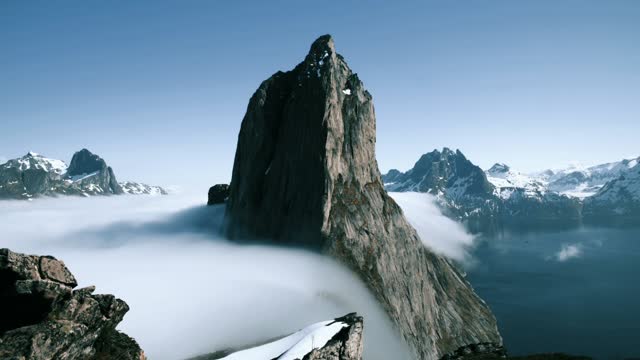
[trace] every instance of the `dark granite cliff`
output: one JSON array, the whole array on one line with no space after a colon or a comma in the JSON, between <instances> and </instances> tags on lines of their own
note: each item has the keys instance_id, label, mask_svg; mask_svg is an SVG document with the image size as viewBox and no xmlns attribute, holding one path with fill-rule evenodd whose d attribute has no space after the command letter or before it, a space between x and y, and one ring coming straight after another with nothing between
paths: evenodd
<instances>
[{"instance_id":1,"label":"dark granite cliff","mask_svg":"<svg viewBox=\"0 0 640 360\"><path fill-rule=\"evenodd\" d=\"M234 239L268 239L280 244L291 244L316 249L336 258L357 273L375 295L419 359L436 359L465 345L484 342L501 343L494 316L484 302L478 297L460 272L450 262L426 249L396 203L385 193L375 157L376 125L372 98L356 75L348 67L343 57L336 53L332 38L326 34L315 41L304 61L288 72L278 72L262 83L251 99L241 126L226 211L227 234Z\"/></svg>"}]
</instances>

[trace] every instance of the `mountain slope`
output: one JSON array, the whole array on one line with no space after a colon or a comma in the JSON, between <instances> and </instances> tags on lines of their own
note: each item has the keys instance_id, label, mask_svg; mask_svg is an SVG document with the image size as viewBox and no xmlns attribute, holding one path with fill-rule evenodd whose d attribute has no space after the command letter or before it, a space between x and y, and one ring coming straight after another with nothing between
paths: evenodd
<instances>
[{"instance_id":1,"label":"mountain slope","mask_svg":"<svg viewBox=\"0 0 640 360\"><path fill-rule=\"evenodd\" d=\"M47 158L41 155L31 152L20 158L10 160L4 164L0 165L0 199L29 199L41 196L74 195L88 196L95 195L142 194L166 194L165 190L159 187L130 182L118 183L113 170L106 163L102 158L85 149L74 154L68 167L63 161Z\"/></svg>"}]
</instances>

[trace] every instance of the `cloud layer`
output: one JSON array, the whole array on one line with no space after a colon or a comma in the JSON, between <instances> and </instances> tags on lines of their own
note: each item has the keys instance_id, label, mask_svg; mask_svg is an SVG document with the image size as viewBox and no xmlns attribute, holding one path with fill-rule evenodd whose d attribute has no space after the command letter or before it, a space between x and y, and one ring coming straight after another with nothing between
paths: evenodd
<instances>
[{"instance_id":1,"label":"cloud layer","mask_svg":"<svg viewBox=\"0 0 640 360\"><path fill-rule=\"evenodd\" d=\"M224 348L247 345L290 333L312 323L356 311L365 316L365 352L368 359L408 358L405 348L383 311L361 282L349 271L328 258L298 250L257 246L239 246L223 240L216 232L221 220L223 208L198 205L201 199L184 196L149 197L120 196L115 197L40 199L30 202L0 201L0 226L3 230L0 246L21 252L53 255L65 261L80 282L80 286L96 284L98 293L112 293L126 301L132 308L119 328L137 339L151 359L179 359Z\"/></svg>"},{"instance_id":2,"label":"cloud layer","mask_svg":"<svg viewBox=\"0 0 640 360\"><path fill-rule=\"evenodd\" d=\"M473 245L474 237L465 231L462 225L444 216L437 207L435 197L426 193L405 192L401 193L388 193L401 207L408 220L418 233L423 243L435 252L463 263L467 264L472 260L469 251Z\"/></svg>"}]
</instances>

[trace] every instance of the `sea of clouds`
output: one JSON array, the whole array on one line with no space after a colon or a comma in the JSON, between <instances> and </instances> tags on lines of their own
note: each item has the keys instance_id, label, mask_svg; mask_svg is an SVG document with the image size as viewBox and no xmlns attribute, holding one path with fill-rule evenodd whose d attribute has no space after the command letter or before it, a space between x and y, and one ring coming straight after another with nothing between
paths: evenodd
<instances>
[{"instance_id":1,"label":"sea of clouds","mask_svg":"<svg viewBox=\"0 0 640 360\"><path fill-rule=\"evenodd\" d=\"M69 197L28 201L0 201L0 246L19 252L54 256L63 260L76 276L81 286L97 285L97 293L111 293L125 300L132 308L118 328L136 339L151 359L180 359L221 349L255 343L293 332L310 324L356 311L365 317L365 353L368 359L408 359L405 347L399 339L384 312L362 283L347 269L328 258L300 250L252 245L238 245L225 241L218 232L223 214L222 206L206 207L201 196L191 197L185 194L165 196L128 196L81 198Z\"/></svg>"}]
</instances>

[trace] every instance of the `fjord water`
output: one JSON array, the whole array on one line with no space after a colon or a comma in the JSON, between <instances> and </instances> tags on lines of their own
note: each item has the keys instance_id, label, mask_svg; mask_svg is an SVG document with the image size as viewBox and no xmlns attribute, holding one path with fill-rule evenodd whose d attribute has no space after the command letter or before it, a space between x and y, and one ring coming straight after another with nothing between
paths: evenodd
<instances>
[{"instance_id":1,"label":"fjord water","mask_svg":"<svg viewBox=\"0 0 640 360\"><path fill-rule=\"evenodd\" d=\"M589 356L600 359L640 358L640 281L640 228L581 228L572 230L548 232L507 233L480 237L473 252L475 262L468 271L468 277L477 292L489 305L498 319L498 324L506 346L511 355L519 355L546 352L563 352Z\"/></svg>"}]
</instances>

